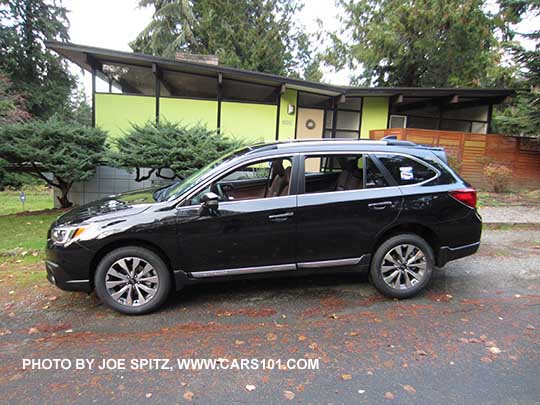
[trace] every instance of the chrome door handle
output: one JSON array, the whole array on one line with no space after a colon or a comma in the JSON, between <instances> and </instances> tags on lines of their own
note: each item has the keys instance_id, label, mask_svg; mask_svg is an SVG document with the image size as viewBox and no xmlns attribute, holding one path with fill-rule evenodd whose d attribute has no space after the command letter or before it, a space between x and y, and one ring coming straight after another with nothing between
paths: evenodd
<instances>
[{"instance_id":1,"label":"chrome door handle","mask_svg":"<svg viewBox=\"0 0 540 405\"><path fill-rule=\"evenodd\" d=\"M390 201L382 201L384 202L380 202L368 204L368 208L377 210L381 210L386 208L387 206L392 205L392 202Z\"/></svg>"},{"instance_id":2,"label":"chrome door handle","mask_svg":"<svg viewBox=\"0 0 540 405\"><path fill-rule=\"evenodd\" d=\"M288 218L293 216L294 214L294 212L285 212L287 213L270 215L269 214L268 218L273 221L279 222L286 221Z\"/></svg>"}]
</instances>

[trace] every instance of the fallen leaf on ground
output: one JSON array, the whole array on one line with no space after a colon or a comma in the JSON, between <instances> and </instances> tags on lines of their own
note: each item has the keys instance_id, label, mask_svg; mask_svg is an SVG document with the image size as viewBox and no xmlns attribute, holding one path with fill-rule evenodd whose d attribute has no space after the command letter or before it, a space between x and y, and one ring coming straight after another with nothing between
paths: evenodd
<instances>
[{"instance_id":1,"label":"fallen leaf on ground","mask_svg":"<svg viewBox=\"0 0 540 405\"><path fill-rule=\"evenodd\" d=\"M413 386L409 385L403 385L403 389L408 392L413 394L416 393L416 389Z\"/></svg>"},{"instance_id":2,"label":"fallen leaf on ground","mask_svg":"<svg viewBox=\"0 0 540 405\"><path fill-rule=\"evenodd\" d=\"M494 346L487 349L493 354L500 354L501 352L501 351L498 347Z\"/></svg>"},{"instance_id":3,"label":"fallen leaf on ground","mask_svg":"<svg viewBox=\"0 0 540 405\"><path fill-rule=\"evenodd\" d=\"M343 380L350 380L352 379L352 375L350 374L342 374L341 377Z\"/></svg>"},{"instance_id":4,"label":"fallen leaf on ground","mask_svg":"<svg viewBox=\"0 0 540 405\"><path fill-rule=\"evenodd\" d=\"M58 297L56 296L52 296L47 299L50 301L54 301L58 299Z\"/></svg>"},{"instance_id":5,"label":"fallen leaf on ground","mask_svg":"<svg viewBox=\"0 0 540 405\"><path fill-rule=\"evenodd\" d=\"M314 350L318 348L318 347L317 343L313 342L315 343L312 343L308 346L313 350Z\"/></svg>"},{"instance_id":6,"label":"fallen leaf on ground","mask_svg":"<svg viewBox=\"0 0 540 405\"><path fill-rule=\"evenodd\" d=\"M28 334L34 334L38 333L38 329L34 327L32 327L28 330Z\"/></svg>"},{"instance_id":7,"label":"fallen leaf on ground","mask_svg":"<svg viewBox=\"0 0 540 405\"><path fill-rule=\"evenodd\" d=\"M359 334L358 332L354 331L352 332L350 332L349 335L352 336L358 336Z\"/></svg>"},{"instance_id":8,"label":"fallen leaf on ground","mask_svg":"<svg viewBox=\"0 0 540 405\"><path fill-rule=\"evenodd\" d=\"M295 394L291 391L286 390L284 391L283 392L283 393L286 399L291 400L293 400L295 398Z\"/></svg>"},{"instance_id":9,"label":"fallen leaf on ground","mask_svg":"<svg viewBox=\"0 0 540 405\"><path fill-rule=\"evenodd\" d=\"M236 340L235 343L237 345L241 345L245 343L244 341L240 340Z\"/></svg>"},{"instance_id":10,"label":"fallen leaf on ground","mask_svg":"<svg viewBox=\"0 0 540 405\"><path fill-rule=\"evenodd\" d=\"M299 335L298 338L299 341L303 341L307 339L307 337L302 335Z\"/></svg>"},{"instance_id":11,"label":"fallen leaf on ground","mask_svg":"<svg viewBox=\"0 0 540 405\"><path fill-rule=\"evenodd\" d=\"M535 327L533 325L529 324L525 327L530 330L535 330Z\"/></svg>"},{"instance_id":12,"label":"fallen leaf on ground","mask_svg":"<svg viewBox=\"0 0 540 405\"><path fill-rule=\"evenodd\" d=\"M186 391L183 395L184 399L189 400L187 401L191 401L193 398L194 394L190 391Z\"/></svg>"},{"instance_id":13,"label":"fallen leaf on ground","mask_svg":"<svg viewBox=\"0 0 540 405\"><path fill-rule=\"evenodd\" d=\"M387 399L391 400L395 399L395 395L391 392L386 392L384 396Z\"/></svg>"},{"instance_id":14,"label":"fallen leaf on ground","mask_svg":"<svg viewBox=\"0 0 540 405\"><path fill-rule=\"evenodd\" d=\"M251 391L255 390L256 387L254 386L256 385L248 384L245 387L245 388L247 391Z\"/></svg>"}]
</instances>

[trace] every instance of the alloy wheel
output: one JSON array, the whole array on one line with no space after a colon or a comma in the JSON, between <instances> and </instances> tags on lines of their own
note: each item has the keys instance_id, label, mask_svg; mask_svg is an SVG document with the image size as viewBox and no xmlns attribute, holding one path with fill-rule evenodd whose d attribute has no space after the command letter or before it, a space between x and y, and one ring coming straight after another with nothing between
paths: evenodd
<instances>
[{"instance_id":1,"label":"alloy wheel","mask_svg":"<svg viewBox=\"0 0 540 405\"><path fill-rule=\"evenodd\" d=\"M414 245L410 244L401 244L392 248L384 257L381 264L381 271L384 282L390 287L394 289L404 290L412 288L422 280L426 272L426 258L421 249Z\"/></svg>"},{"instance_id":2,"label":"alloy wheel","mask_svg":"<svg viewBox=\"0 0 540 405\"><path fill-rule=\"evenodd\" d=\"M114 300L120 304L133 307L144 305L153 299L158 291L159 283L159 277L154 267L149 263L141 258L133 257L127 257L119 260L112 264L106 272L105 281L105 285L108 293Z\"/></svg>"}]
</instances>

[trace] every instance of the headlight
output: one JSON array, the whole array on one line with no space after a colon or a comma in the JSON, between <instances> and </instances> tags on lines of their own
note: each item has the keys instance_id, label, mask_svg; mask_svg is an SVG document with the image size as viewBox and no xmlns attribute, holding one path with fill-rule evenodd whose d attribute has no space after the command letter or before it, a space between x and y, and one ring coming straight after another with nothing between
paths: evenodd
<instances>
[{"instance_id":1,"label":"headlight","mask_svg":"<svg viewBox=\"0 0 540 405\"><path fill-rule=\"evenodd\" d=\"M52 229L51 234L51 239L54 243L59 245L63 245L75 239L79 236L85 231L85 227L74 227L60 226Z\"/></svg>"}]
</instances>

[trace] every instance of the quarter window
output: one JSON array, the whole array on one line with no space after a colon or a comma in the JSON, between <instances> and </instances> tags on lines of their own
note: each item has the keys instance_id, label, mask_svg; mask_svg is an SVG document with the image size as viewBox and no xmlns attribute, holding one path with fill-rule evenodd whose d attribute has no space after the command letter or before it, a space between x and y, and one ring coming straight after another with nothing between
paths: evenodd
<instances>
[{"instance_id":1,"label":"quarter window","mask_svg":"<svg viewBox=\"0 0 540 405\"><path fill-rule=\"evenodd\" d=\"M436 172L425 165L415 160L401 155L381 154L377 156L393 177L398 185L404 185L421 183L436 176Z\"/></svg>"}]
</instances>

